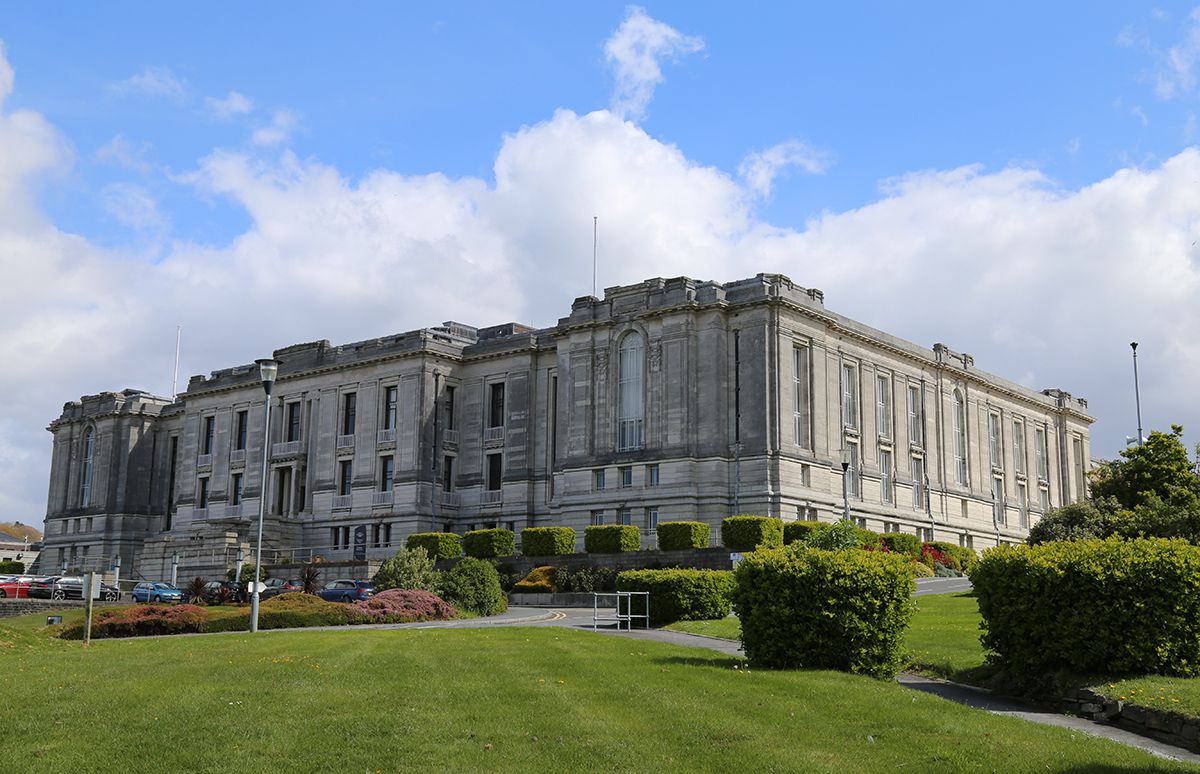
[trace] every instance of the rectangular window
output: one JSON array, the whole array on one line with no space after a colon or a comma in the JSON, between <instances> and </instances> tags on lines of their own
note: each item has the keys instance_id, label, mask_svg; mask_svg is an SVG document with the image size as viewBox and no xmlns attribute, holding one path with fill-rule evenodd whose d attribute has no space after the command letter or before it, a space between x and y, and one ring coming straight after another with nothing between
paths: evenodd
<instances>
[{"instance_id":1,"label":"rectangular window","mask_svg":"<svg viewBox=\"0 0 1200 774\"><path fill-rule=\"evenodd\" d=\"M1017 474L1025 474L1024 449L1025 449L1024 436L1024 425L1020 422L1013 422L1013 439L1014 469Z\"/></svg>"},{"instance_id":2,"label":"rectangular window","mask_svg":"<svg viewBox=\"0 0 1200 774\"><path fill-rule=\"evenodd\" d=\"M601 510L597 511L592 511L592 526L604 526L604 511Z\"/></svg>"},{"instance_id":3,"label":"rectangular window","mask_svg":"<svg viewBox=\"0 0 1200 774\"><path fill-rule=\"evenodd\" d=\"M1035 430L1035 437L1037 474L1038 478L1044 481L1048 479L1048 452L1046 431L1042 427Z\"/></svg>"},{"instance_id":4,"label":"rectangular window","mask_svg":"<svg viewBox=\"0 0 1200 774\"><path fill-rule=\"evenodd\" d=\"M445 456L443 468L443 482L442 480L443 491L450 492L454 491L454 469L455 457L451 456Z\"/></svg>"},{"instance_id":5,"label":"rectangular window","mask_svg":"<svg viewBox=\"0 0 1200 774\"><path fill-rule=\"evenodd\" d=\"M170 441L169 466L167 500L167 520L166 529L170 529L170 515L174 507L175 488L176 480L176 471L178 463L178 443L179 439L177 435L172 435Z\"/></svg>"},{"instance_id":6,"label":"rectangular window","mask_svg":"<svg viewBox=\"0 0 1200 774\"><path fill-rule=\"evenodd\" d=\"M625 509L620 512L620 525L632 525L632 509Z\"/></svg>"},{"instance_id":7,"label":"rectangular window","mask_svg":"<svg viewBox=\"0 0 1200 774\"><path fill-rule=\"evenodd\" d=\"M659 476L659 464L654 464L649 466L648 467L648 486L659 486L660 479Z\"/></svg>"},{"instance_id":8,"label":"rectangular window","mask_svg":"<svg viewBox=\"0 0 1200 774\"><path fill-rule=\"evenodd\" d=\"M854 429L858 428L857 417L858 406L857 395L856 368L850 364L842 364L842 419L844 427Z\"/></svg>"},{"instance_id":9,"label":"rectangular window","mask_svg":"<svg viewBox=\"0 0 1200 774\"><path fill-rule=\"evenodd\" d=\"M878 436L890 439L892 422L891 399L891 382L887 376L879 375L877 379L877 414Z\"/></svg>"},{"instance_id":10,"label":"rectangular window","mask_svg":"<svg viewBox=\"0 0 1200 774\"><path fill-rule=\"evenodd\" d=\"M621 467L619 470L621 488L625 489L632 488L633 484L633 467Z\"/></svg>"},{"instance_id":11,"label":"rectangular window","mask_svg":"<svg viewBox=\"0 0 1200 774\"><path fill-rule=\"evenodd\" d=\"M659 508L649 508L647 512L647 525L649 530L657 530L659 519Z\"/></svg>"},{"instance_id":12,"label":"rectangular window","mask_svg":"<svg viewBox=\"0 0 1200 774\"><path fill-rule=\"evenodd\" d=\"M301 421L301 402L294 402L287 405L287 417L286 440L290 442L300 441Z\"/></svg>"},{"instance_id":13,"label":"rectangular window","mask_svg":"<svg viewBox=\"0 0 1200 774\"><path fill-rule=\"evenodd\" d=\"M605 470L601 469L593 471L594 485L594 490L604 490L606 482Z\"/></svg>"},{"instance_id":14,"label":"rectangular window","mask_svg":"<svg viewBox=\"0 0 1200 774\"><path fill-rule=\"evenodd\" d=\"M996 524L1002 526L1006 524L1006 518L1004 496L1004 484L1003 477L993 477L992 494L993 500L994 519Z\"/></svg>"},{"instance_id":15,"label":"rectangular window","mask_svg":"<svg viewBox=\"0 0 1200 774\"><path fill-rule=\"evenodd\" d=\"M384 425L382 429L391 430L397 428L397 413L398 387L393 386L385 388L385 402Z\"/></svg>"},{"instance_id":16,"label":"rectangular window","mask_svg":"<svg viewBox=\"0 0 1200 774\"><path fill-rule=\"evenodd\" d=\"M907 405L908 409L908 427L909 441L912 446L924 447L924 438L922 416L921 388L916 385L909 385L907 393L908 397Z\"/></svg>"},{"instance_id":17,"label":"rectangular window","mask_svg":"<svg viewBox=\"0 0 1200 774\"><path fill-rule=\"evenodd\" d=\"M347 393L343 398L342 435L354 435L356 422L356 393Z\"/></svg>"},{"instance_id":18,"label":"rectangular window","mask_svg":"<svg viewBox=\"0 0 1200 774\"><path fill-rule=\"evenodd\" d=\"M488 428L500 427L504 427L505 391L505 384L502 382L490 384L490 393L488 423Z\"/></svg>"},{"instance_id":19,"label":"rectangular window","mask_svg":"<svg viewBox=\"0 0 1200 774\"><path fill-rule=\"evenodd\" d=\"M277 494L275 506L275 513L278 515L286 515L290 513L290 500L292 492L292 468L288 467L277 469L276 475L277 485Z\"/></svg>"},{"instance_id":20,"label":"rectangular window","mask_svg":"<svg viewBox=\"0 0 1200 774\"><path fill-rule=\"evenodd\" d=\"M93 528L93 518L86 518L86 526L85 528L87 532L91 532Z\"/></svg>"},{"instance_id":21,"label":"rectangular window","mask_svg":"<svg viewBox=\"0 0 1200 774\"><path fill-rule=\"evenodd\" d=\"M343 496L350 495L352 491L353 465L352 460L344 460L340 463L339 494Z\"/></svg>"},{"instance_id":22,"label":"rectangular window","mask_svg":"<svg viewBox=\"0 0 1200 774\"><path fill-rule=\"evenodd\" d=\"M880 450L881 499L883 503L893 503L893 489L892 452L889 450Z\"/></svg>"},{"instance_id":23,"label":"rectangular window","mask_svg":"<svg viewBox=\"0 0 1200 774\"><path fill-rule=\"evenodd\" d=\"M797 446L807 449L811 447L810 417L808 348L803 346L796 346L793 350L794 441Z\"/></svg>"},{"instance_id":24,"label":"rectangular window","mask_svg":"<svg viewBox=\"0 0 1200 774\"><path fill-rule=\"evenodd\" d=\"M210 494L210 478L201 478L199 481L199 488L198 507L201 509L205 509L208 507Z\"/></svg>"},{"instance_id":25,"label":"rectangular window","mask_svg":"<svg viewBox=\"0 0 1200 774\"><path fill-rule=\"evenodd\" d=\"M1078 502L1084 500L1086 496L1085 462L1083 458L1083 448L1081 439L1073 438L1072 443L1075 483L1076 499Z\"/></svg>"},{"instance_id":26,"label":"rectangular window","mask_svg":"<svg viewBox=\"0 0 1200 774\"><path fill-rule=\"evenodd\" d=\"M856 443L847 442L846 447L850 453L850 457L849 464L846 470L847 482L846 484L848 495L856 497L860 496L859 477L859 449Z\"/></svg>"},{"instance_id":27,"label":"rectangular window","mask_svg":"<svg viewBox=\"0 0 1200 774\"><path fill-rule=\"evenodd\" d=\"M1021 528L1024 529L1028 527L1027 512L1027 492L1025 483L1017 483L1017 502L1019 514L1019 523Z\"/></svg>"},{"instance_id":28,"label":"rectangular window","mask_svg":"<svg viewBox=\"0 0 1200 774\"><path fill-rule=\"evenodd\" d=\"M202 454L208 455L213 453L215 433L215 417L210 416L204 418L202 446Z\"/></svg>"},{"instance_id":29,"label":"rectangular window","mask_svg":"<svg viewBox=\"0 0 1200 774\"><path fill-rule=\"evenodd\" d=\"M1039 508L1044 515L1049 509L1049 493L1047 487L1039 487L1038 493L1039 501Z\"/></svg>"},{"instance_id":30,"label":"rectangular window","mask_svg":"<svg viewBox=\"0 0 1200 774\"><path fill-rule=\"evenodd\" d=\"M492 491L497 491L501 489L502 479L503 461L502 454L490 454L488 457L487 490Z\"/></svg>"},{"instance_id":31,"label":"rectangular window","mask_svg":"<svg viewBox=\"0 0 1200 774\"><path fill-rule=\"evenodd\" d=\"M389 492L393 490L394 474L394 456L385 456L381 458L380 492Z\"/></svg>"},{"instance_id":32,"label":"rectangular window","mask_svg":"<svg viewBox=\"0 0 1200 774\"><path fill-rule=\"evenodd\" d=\"M989 413L989 442L990 462L992 469L1002 469L1002 444L1000 415L995 413Z\"/></svg>"},{"instance_id":33,"label":"rectangular window","mask_svg":"<svg viewBox=\"0 0 1200 774\"><path fill-rule=\"evenodd\" d=\"M236 415L236 423L235 450L245 450L247 447L248 421L248 411L239 411Z\"/></svg>"},{"instance_id":34,"label":"rectangular window","mask_svg":"<svg viewBox=\"0 0 1200 774\"><path fill-rule=\"evenodd\" d=\"M959 546L967 548L973 548L973 536L967 534L963 534L959 536Z\"/></svg>"},{"instance_id":35,"label":"rectangular window","mask_svg":"<svg viewBox=\"0 0 1200 774\"><path fill-rule=\"evenodd\" d=\"M243 473L237 473L232 476L230 499L231 504L236 506L242 504L243 486Z\"/></svg>"},{"instance_id":36,"label":"rectangular window","mask_svg":"<svg viewBox=\"0 0 1200 774\"><path fill-rule=\"evenodd\" d=\"M917 509L923 509L925 506L925 470L924 459L918 455L911 457L911 475L913 484L912 497L913 507Z\"/></svg>"},{"instance_id":37,"label":"rectangular window","mask_svg":"<svg viewBox=\"0 0 1200 774\"><path fill-rule=\"evenodd\" d=\"M449 430L455 429L455 396L456 388L452 386L447 386L445 390L445 396L443 404L443 415L444 429Z\"/></svg>"}]
</instances>

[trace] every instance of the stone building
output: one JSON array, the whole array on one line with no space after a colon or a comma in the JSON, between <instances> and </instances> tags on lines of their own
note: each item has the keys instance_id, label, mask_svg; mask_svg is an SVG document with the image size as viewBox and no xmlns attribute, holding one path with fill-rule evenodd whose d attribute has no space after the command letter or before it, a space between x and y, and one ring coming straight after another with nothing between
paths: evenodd
<instances>
[{"instance_id":1,"label":"stone building","mask_svg":"<svg viewBox=\"0 0 1200 774\"><path fill-rule=\"evenodd\" d=\"M224 568L234 551L251 547L261 498L265 498L265 553L271 562L389 557L412 532L554 525L633 524L644 530L649 544L660 521L699 520L717 527L723 517L742 513L825 521L841 517L846 500L853 520L877 532L900 531L980 547L1021 540L1043 512L1084 497L1090 456L1087 402L1060 390L1033 391L977 369L971 357L938 344L929 350L828 311L820 290L801 288L779 274L724 283L658 278L577 299L556 327L534 330L514 323L479 329L455 323L339 346L322 341L275 350L281 368L273 391L264 487L264 395L256 365L238 366L195 377L175 400L130 390L72 400L50 425L54 446L45 534L44 567L110 565L119 554L127 577L165 578L176 554L190 567Z\"/></svg>"}]
</instances>

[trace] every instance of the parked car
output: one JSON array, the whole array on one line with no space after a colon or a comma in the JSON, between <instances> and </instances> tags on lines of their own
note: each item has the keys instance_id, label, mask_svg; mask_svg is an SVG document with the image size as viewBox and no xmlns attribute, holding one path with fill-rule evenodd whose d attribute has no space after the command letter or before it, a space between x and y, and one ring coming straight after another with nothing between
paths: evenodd
<instances>
[{"instance_id":1,"label":"parked car","mask_svg":"<svg viewBox=\"0 0 1200 774\"><path fill-rule=\"evenodd\" d=\"M271 578L265 581L263 588L259 591L260 600L269 598L287 592L295 592L302 591L303 587L300 579L296 578L283 579L275 578Z\"/></svg>"},{"instance_id":2,"label":"parked car","mask_svg":"<svg viewBox=\"0 0 1200 774\"><path fill-rule=\"evenodd\" d=\"M153 602L157 603L182 601L183 595L182 591L168 583L162 582L142 582L137 584L131 592L131 596L134 602Z\"/></svg>"},{"instance_id":3,"label":"parked car","mask_svg":"<svg viewBox=\"0 0 1200 774\"><path fill-rule=\"evenodd\" d=\"M239 603L243 603L248 601L249 597L245 587L238 583L231 581L211 581L206 583L201 597L204 602L211 604L218 602L219 588L228 588L232 596L232 600Z\"/></svg>"},{"instance_id":4,"label":"parked car","mask_svg":"<svg viewBox=\"0 0 1200 774\"><path fill-rule=\"evenodd\" d=\"M41 578L41 576L25 575L17 575L0 578L0 598L28 598L28 590L31 583Z\"/></svg>"},{"instance_id":5,"label":"parked car","mask_svg":"<svg viewBox=\"0 0 1200 774\"><path fill-rule=\"evenodd\" d=\"M32 582L27 592L30 597L60 600L71 599L83 600L83 591L84 579L80 577L53 576ZM101 589L98 598L104 601L116 601L120 599L120 592L117 588L101 582Z\"/></svg>"},{"instance_id":6,"label":"parked car","mask_svg":"<svg viewBox=\"0 0 1200 774\"><path fill-rule=\"evenodd\" d=\"M370 596L373 590L373 584L368 581L358 581L346 579L339 579L327 583L323 589L318 590L317 595L325 600L346 603L365 600Z\"/></svg>"},{"instance_id":7,"label":"parked car","mask_svg":"<svg viewBox=\"0 0 1200 774\"><path fill-rule=\"evenodd\" d=\"M31 581L27 590L27 596L33 598L41 598L48 599L52 598L54 587L54 583L58 580L60 576L48 576Z\"/></svg>"}]
</instances>

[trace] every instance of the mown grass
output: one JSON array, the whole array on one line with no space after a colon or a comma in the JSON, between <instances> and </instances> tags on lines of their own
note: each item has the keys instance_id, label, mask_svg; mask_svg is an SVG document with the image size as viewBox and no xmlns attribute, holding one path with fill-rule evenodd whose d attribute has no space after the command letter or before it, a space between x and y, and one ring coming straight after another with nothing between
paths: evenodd
<instances>
[{"instance_id":1,"label":"mown grass","mask_svg":"<svg viewBox=\"0 0 1200 774\"><path fill-rule=\"evenodd\" d=\"M962 682L973 682L986 665L983 647L980 641L982 619L974 593L927 595L915 597L917 607L905 636L905 646L908 663L911 668L931 675Z\"/></svg>"},{"instance_id":2,"label":"mown grass","mask_svg":"<svg viewBox=\"0 0 1200 774\"><path fill-rule=\"evenodd\" d=\"M749 671L717 652L555 628L278 631L94 642L87 650L78 642L47 642L31 621L6 621L4 704L0 716L0 771L43 772L189 771L202 772L593 771L923 771L1167 771L1181 767L1112 742L972 710L883 681L832 672Z\"/></svg>"}]
</instances>

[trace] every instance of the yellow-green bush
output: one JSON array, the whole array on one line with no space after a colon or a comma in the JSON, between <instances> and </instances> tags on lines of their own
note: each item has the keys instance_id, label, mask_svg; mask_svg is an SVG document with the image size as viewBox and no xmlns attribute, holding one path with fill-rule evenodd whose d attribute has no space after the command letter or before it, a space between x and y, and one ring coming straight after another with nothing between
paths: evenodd
<instances>
[{"instance_id":1,"label":"yellow-green bush","mask_svg":"<svg viewBox=\"0 0 1200 774\"><path fill-rule=\"evenodd\" d=\"M574 531L568 527L537 527L522 529L521 534L522 549L521 553L526 556L548 556L574 553L576 539Z\"/></svg>"},{"instance_id":2,"label":"yellow-green bush","mask_svg":"<svg viewBox=\"0 0 1200 774\"><path fill-rule=\"evenodd\" d=\"M788 548L779 550L757 551L744 557L735 570L736 585L732 604L741 624L743 649L752 662L775 668L833 669L890 678L902 664L902 638L912 614L914 583L906 558L888 553L849 549L838 551Z\"/></svg>"},{"instance_id":3,"label":"yellow-green bush","mask_svg":"<svg viewBox=\"0 0 1200 774\"><path fill-rule=\"evenodd\" d=\"M1043 673L1066 669L1083 674L1134 673L1200 675L1200 549L1181 539L1081 540L988 549L969 573L978 598L989 660L1018 674Z\"/></svg>"},{"instance_id":4,"label":"yellow-green bush","mask_svg":"<svg viewBox=\"0 0 1200 774\"><path fill-rule=\"evenodd\" d=\"M815 521L799 521L783 524L783 541L786 546L796 542L804 543L809 535L813 532L820 529L827 528L828 524Z\"/></svg>"},{"instance_id":5,"label":"yellow-green bush","mask_svg":"<svg viewBox=\"0 0 1200 774\"><path fill-rule=\"evenodd\" d=\"M680 550L707 547L710 533L710 528L708 524L702 522L686 521L676 521L674 522L660 522L657 527L658 541L658 549L663 550Z\"/></svg>"},{"instance_id":6,"label":"yellow-green bush","mask_svg":"<svg viewBox=\"0 0 1200 774\"><path fill-rule=\"evenodd\" d=\"M406 549L411 550L417 547L424 548L430 558L435 560L458 557L462 552L461 538L455 533L433 532L431 533L416 533L408 536L406 543Z\"/></svg>"},{"instance_id":7,"label":"yellow-green bush","mask_svg":"<svg viewBox=\"0 0 1200 774\"><path fill-rule=\"evenodd\" d=\"M553 566L536 567L523 579L515 584L512 589L512 593L557 593L559 590L556 582L557 568Z\"/></svg>"},{"instance_id":8,"label":"yellow-green bush","mask_svg":"<svg viewBox=\"0 0 1200 774\"><path fill-rule=\"evenodd\" d=\"M747 552L762 548L777 548L783 546L783 524L781 519L749 515L724 518L722 524L722 541L724 546L735 552Z\"/></svg>"},{"instance_id":9,"label":"yellow-green bush","mask_svg":"<svg viewBox=\"0 0 1200 774\"><path fill-rule=\"evenodd\" d=\"M934 577L935 573L933 569L926 564L920 561L909 562L910 569L914 578L919 578Z\"/></svg>"},{"instance_id":10,"label":"yellow-green bush","mask_svg":"<svg viewBox=\"0 0 1200 774\"><path fill-rule=\"evenodd\" d=\"M640 546L640 533L637 527L630 525L608 525L606 526L590 526L585 529L585 539L584 548L587 553L619 553L629 551L636 551Z\"/></svg>"},{"instance_id":11,"label":"yellow-green bush","mask_svg":"<svg viewBox=\"0 0 1200 774\"><path fill-rule=\"evenodd\" d=\"M515 534L509 529L486 529L467 532L462 539L463 550L468 557L483 558L506 557L515 553Z\"/></svg>"},{"instance_id":12,"label":"yellow-green bush","mask_svg":"<svg viewBox=\"0 0 1200 774\"><path fill-rule=\"evenodd\" d=\"M731 596L734 586L733 572L728 571L689 569L666 569L628 571L617 574L617 591L649 592L650 624L655 626L679 620L710 620L726 618L731 611ZM636 600L633 604L633 612L640 613L644 611Z\"/></svg>"}]
</instances>

